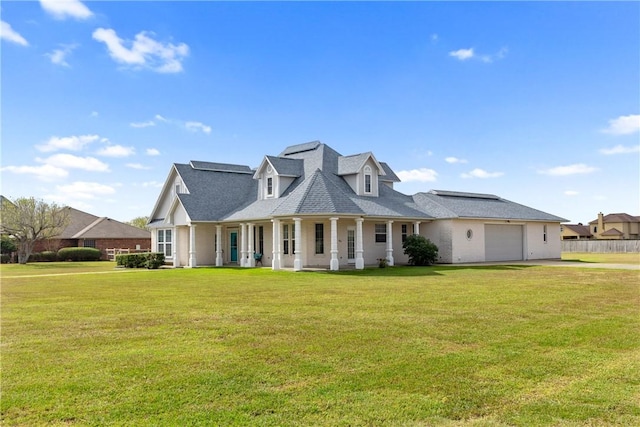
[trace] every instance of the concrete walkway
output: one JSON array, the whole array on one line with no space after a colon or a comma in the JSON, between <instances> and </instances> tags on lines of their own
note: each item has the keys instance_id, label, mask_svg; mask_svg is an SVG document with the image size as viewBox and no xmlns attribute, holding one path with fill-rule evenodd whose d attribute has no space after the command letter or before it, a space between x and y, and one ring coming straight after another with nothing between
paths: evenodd
<instances>
[{"instance_id":1,"label":"concrete walkway","mask_svg":"<svg viewBox=\"0 0 640 427\"><path fill-rule=\"evenodd\" d=\"M640 264L622 264L600 263L596 263L573 261L549 260L528 260L526 261L515 261L493 262L468 263L454 264L436 264L439 266L449 266L453 267L468 266L474 266L478 267L482 266L499 265L506 265L539 266L559 267L580 268L620 269L627 270L640 270Z\"/></svg>"}]
</instances>

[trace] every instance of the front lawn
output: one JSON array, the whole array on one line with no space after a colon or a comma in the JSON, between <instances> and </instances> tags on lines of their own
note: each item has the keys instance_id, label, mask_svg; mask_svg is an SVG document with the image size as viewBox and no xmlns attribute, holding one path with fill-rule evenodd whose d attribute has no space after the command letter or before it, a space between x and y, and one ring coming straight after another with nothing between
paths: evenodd
<instances>
[{"instance_id":1,"label":"front lawn","mask_svg":"<svg viewBox=\"0 0 640 427\"><path fill-rule=\"evenodd\" d=\"M562 252L562 260L565 261L595 263L628 264L640 265L640 253L582 253Z\"/></svg>"},{"instance_id":2,"label":"front lawn","mask_svg":"<svg viewBox=\"0 0 640 427\"><path fill-rule=\"evenodd\" d=\"M342 272L276 272L265 269L189 269L138 271L133 274L89 274L31 277L6 277L2 270L2 399L0 403L3 425L247 425L278 426L315 425L341 426L452 425L640 425L638 398L640 382L640 336L638 271L501 266L493 267L401 267Z\"/></svg>"}]
</instances>

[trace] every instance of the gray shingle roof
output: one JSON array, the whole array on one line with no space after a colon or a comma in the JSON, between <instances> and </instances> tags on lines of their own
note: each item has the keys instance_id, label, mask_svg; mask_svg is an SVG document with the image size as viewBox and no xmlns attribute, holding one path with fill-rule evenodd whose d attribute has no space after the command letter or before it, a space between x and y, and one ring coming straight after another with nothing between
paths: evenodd
<instances>
[{"instance_id":1,"label":"gray shingle roof","mask_svg":"<svg viewBox=\"0 0 640 427\"><path fill-rule=\"evenodd\" d=\"M277 174L281 176L298 177L303 175L304 169L304 161L300 159L296 159L280 157L270 156L266 156L266 157L277 173Z\"/></svg>"},{"instance_id":2,"label":"gray shingle roof","mask_svg":"<svg viewBox=\"0 0 640 427\"><path fill-rule=\"evenodd\" d=\"M192 221L218 221L256 198L257 190L257 182L252 178L252 174L231 172L223 172L211 170L195 169L186 164L175 164L174 166L190 194L179 194L178 196Z\"/></svg>"},{"instance_id":3,"label":"gray shingle roof","mask_svg":"<svg viewBox=\"0 0 640 427\"><path fill-rule=\"evenodd\" d=\"M279 157L270 156L266 157L280 175L297 177L281 197L257 200L258 182L249 171L248 167L236 165L225 173L218 163L174 164L189 193L177 195L192 221L237 221L258 220L278 216L314 214L359 215L374 217L415 219L464 218L505 219L566 222L565 219L488 194L454 192L438 190L409 196L398 192L383 183L400 181L386 163L379 163L386 174L379 184L379 197L358 196L339 174L343 172L358 172L371 153L365 153L344 157L325 144L314 142L287 147Z\"/></svg>"},{"instance_id":4,"label":"gray shingle roof","mask_svg":"<svg viewBox=\"0 0 640 427\"><path fill-rule=\"evenodd\" d=\"M386 162L379 162L382 167L384 172L385 172L385 175L381 175L379 179L386 182L401 182L400 178L399 178Z\"/></svg>"},{"instance_id":5,"label":"gray shingle roof","mask_svg":"<svg viewBox=\"0 0 640 427\"><path fill-rule=\"evenodd\" d=\"M253 172L248 166L242 165L210 162L198 161L193 160L189 162L193 169L209 171L227 172L246 173L253 174Z\"/></svg>"},{"instance_id":6,"label":"gray shingle roof","mask_svg":"<svg viewBox=\"0 0 640 427\"><path fill-rule=\"evenodd\" d=\"M566 219L506 200L496 196L487 194L451 192L438 190L434 190L428 193L419 193L413 196L415 202L437 218L469 218L526 220L541 221L566 222Z\"/></svg>"}]
</instances>

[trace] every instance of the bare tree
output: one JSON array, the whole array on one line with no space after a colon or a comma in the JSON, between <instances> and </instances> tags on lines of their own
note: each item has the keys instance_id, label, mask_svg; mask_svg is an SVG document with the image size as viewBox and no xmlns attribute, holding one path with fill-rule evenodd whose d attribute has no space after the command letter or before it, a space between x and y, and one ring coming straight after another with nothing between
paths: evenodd
<instances>
[{"instance_id":1,"label":"bare tree","mask_svg":"<svg viewBox=\"0 0 640 427\"><path fill-rule=\"evenodd\" d=\"M32 197L30 198L18 198L12 202L3 198L0 208L0 227L3 233L14 237L18 251L18 263L26 264L32 252L36 242L58 236L68 224L69 217L68 210L54 203L50 204Z\"/></svg>"}]
</instances>

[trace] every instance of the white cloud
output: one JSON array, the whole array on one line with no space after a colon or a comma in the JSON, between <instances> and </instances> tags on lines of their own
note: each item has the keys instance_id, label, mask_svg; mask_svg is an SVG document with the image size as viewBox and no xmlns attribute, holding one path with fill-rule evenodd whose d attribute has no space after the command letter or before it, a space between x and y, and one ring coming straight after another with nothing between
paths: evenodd
<instances>
[{"instance_id":1,"label":"white cloud","mask_svg":"<svg viewBox=\"0 0 640 427\"><path fill-rule=\"evenodd\" d=\"M491 63L497 60L505 58L508 52L508 47L502 47L499 51L493 54L479 54L475 52L474 48L465 49L461 49L454 51L449 52L449 56L454 57L461 61L465 61L471 59L476 59L486 63Z\"/></svg>"},{"instance_id":2,"label":"white cloud","mask_svg":"<svg viewBox=\"0 0 640 427\"><path fill-rule=\"evenodd\" d=\"M462 164L467 163L469 162L465 159L461 159L454 157L449 157L445 158L445 160L446 162L452 164L460 163Z\"/></svg>"},{"instance_id":3,"label":"white cloud","mask_svg":"<svg viewBox=\"0 0 640 427\"><path fill-rule=\"evenodd\" d=\"M116 193L116 189L111 186L93 182L88 182L79 181L66 185L62 185L56 186L56 189L59 193L79 199L94 199L98 197L102 197Z\"/></svg>"},{"instance_id":4,"label":"white cloud","mask_svg":"<svg viewBox=\"0 0 640 427\"><path fill-rule=\"evenodd\" d=\"M125 147L121 145L108 145L97 152L98 155L109 157L127 157L131 155L135 154L135 147Z\"/></svg>"},{"instance_id":5,"label":"white cloud","mask_svg":"<svg viewBox=\"0 0 640 427\"><path fill-rule=\"evenodd\" d=\"M144 32L144 31L137 34L134 41L124 41L117 36L116 32L112 29L98 28L93 33L93 38L98 41L105 43L110 55L116 62L130 66L134 69L147 68L160 73L175 73L183 71L182 65L182 61L189 53L189 47L183 43L176 45L169 43L164 44L151 38L152 33ZM130 44L130 48L125 46Z\"/></svg>"},{"instance_id":6,"label":"white cloud","mask_svg":"<svg viewBox=\"0 0 640 427\"><path fill-rule=\"evenodd\" d=\"M109 172L109 166L97 159L92 157L81 157L69 154L56 154L45 159L37 158L36 161L59 168L70 169L79 169L97 172Z\"/></svg>"},{"instance_id":7,"label":"white cloud","mask_svg":"<svg viewBox=\"0 0 640 427\"><path fill-rule=\"evenodd\" d=\"M52 165L46 164L41 166L7 166L0 169L0 171L6 171L18 174L22 174L33 175L37 178L42 180L47 181L68 176L68 172L64 169Z\"/></svg>"},{"instance_id":8,"label":"white cloud","mask_svg":"<svg viewBox=\"0 0 640 427\"><path fill-rule=\"evenodd\" d=\"M605 155L626 154L640 152L640 145L630 146L617 145L613 147L605 149L601 149L600 152Z\"/></svg>"},{"instance_id":9,"label":"white cloud","mask_svg":"<svg viewBox=\"0 0 640 427\"><path fill-rule=\"evenodd\" d=\"M98 117L99 115L100 114L96 111L92 111L90 115L90 117Z\"/></svg>"},{"instance_id":10,"label":"white cloud","mask_svg":"<svg viewBox=\"0 0 640 427\"><path fill-rule=\"evenodd\" d=\"M85 146L100 139L99 135L83 135L79 136L61 137L53 136L43 145L37 145L36 147L39 151L46 152L51 152L61 150L79 151Z\"/></svg>"},{"instance_id":11,"label":"white cloud","mask_svg":"<svg viewBox=\"0 0 640 427\"><path fill-rule=\"evenodd\" d=\"M76 43L71 45L62 45L60 49L55 49L50 53L44 54L50 59L53 64L69 67L69 65L66 60L67 56L71 54L71 52L77 47Z\"/></svg>"},{"instance_id":12,"label":"white cloud","mask_svg":"<svg viewBox=\"0 0 640 427\"><path fill-rule=\"evenodd\" d=\"M210 134L212 130L210 126L204 125L203 123L199 122L191 121L189 121L185 123L185 128L190 131L193 132L202 131L203 133Z\"/></svg>"},{"instance_id":13,"label":"white cloud","mask_svg":"<svg viewBox=\"0 0 640 427\"><path fill-rule=\"evenodd\" d=\"M28 46L29 44L26 39L12 28L10 24L4 21L0 21L0 39L4 40L24 46Z\"/></svg>"},{"instance_id":14,"label":"white cloud","mask_svg":"<svg viewBox=\"0 0 640 427\"><path fill-rule=\"evenodd\" d=\"M156 120L164 122L169 122L169 120L158 114L156 114L155 117Z\"/></svg>"},{"instance_id":15,"label":"white cloud","mask_svg":"<svg viewBox=\"0 0 640 427\"><path fill-rule=\"evenodd\" d=\"M462 179L463 178L479 178L483 179L490 178L496 178L504 175L504 173L502 172L488 172L482 169L478 168L471 170L470 172L461 174Z\"/></svg>"},{"instance_id":16,"label":"white cloud","mask_svg":"<svg viewBox=\"0 0 640 427\"><path fill-rule=\"evenodd\" d=\"M568 190L564 192L565 195L570 196L575 196L579 194L579 192L572 190Z\"/></svg>"},{"instance_id":17,"label":"white cloud","mask_svg":"<svg viewBox=\"0 0 640 427\"><path fill-rule=\"evenodd\" d=\"M40 0L40 4L45 11L57 19L64 19L68 17L82 20L93 16L93 14L88 7L78 0Z\"/></svg>"},{"instance_id":18,"label":"white cloud","mask_svg":"<svg viewBox=\"0 0 640 427\"><path fill-rule=\"evenodd\" d=\"M434 33L430 35L430 39L433 44L437 43L439 39L439 35L436 33Z\"/></svg>"},{"instance_id":19,"label":"white cloud","mask_svg":"<svg viewBox=\"0 0 640 427\"><path fill-rule=\"evenodd\" d=\"M146 149L146 154L150 156L156 156L160 155L160 151L154 148L150 148Z\"/></svg>"},{"instance_id":20,"label":"white cloud","mask_svg":"<svg viewBox=\"0 0 640 427\"><path fill-rule=\"evenodd\" d=\"M449 56L455 57L459 60L463 61L471 58L474 57L474 50L475 49L472 48L468 49L460 49L456 51L453 51L449 52Z\"/></svg>"},{"instance_id":21,"label":"white cloud","mask_svg":"<svg viewBox=\"0 0 640 427\"><path fill-rule=\"evenodd\" d=\"M640 115L629 115L625 116L621 116L617 118L609 120L609 126L601 131L604 133L615 135L623 135L635 133L640 131Z\"/></svg>"},{"instance_id":22,"label":"white cloud","mask_svg":"<svg viewBox=\"0 0 640 427\"><path fill-rule=\"evenodd\" d=\"M150 120L149 121L143 122L136 122L130 123L130 126L136 128L144 128L154 126L157 124L154 121Z\"/></svg>"},{"instance_id":23,"label":"white cloud","mask_svg":"<svg viewBox=\"0 0 640 427\"><path fill-rule=\"evenodd\" d=\"M406 182L410 182L414 181L421 182L432 182L437 180L437 176L438 174L435 170L426 168L422 168L405 171L399 171L397 174L401 181Z\"/></svg>"},{"instance_id":24,"label":"white cloud","mask_svg":"<svg viewBox=\"0 0 640 427\"><path fill-rule=\"evenodd\" d=\"M573 164L571 165L554 167L549 169L543 170L539 170L538 173L546 175L555 176L564 176L578 174L586 174L594 172L598 170L597 168L585 165L586 164Z\"/></svg>"},{"instance_id":25,"label":"white cloud","mask_svg":"<svg viewBox=\"0 0 640 427\"><path fill-rule=\"evenodd\" d=\"M146 170L151 169L150 167L142 165L143 164L137 163L127 163L126 166L133 169L142 170Z\"/></svg>"}]
</instances>

